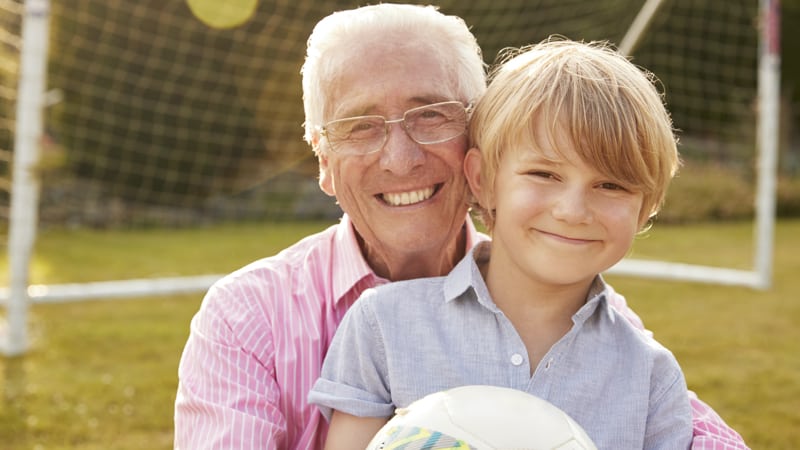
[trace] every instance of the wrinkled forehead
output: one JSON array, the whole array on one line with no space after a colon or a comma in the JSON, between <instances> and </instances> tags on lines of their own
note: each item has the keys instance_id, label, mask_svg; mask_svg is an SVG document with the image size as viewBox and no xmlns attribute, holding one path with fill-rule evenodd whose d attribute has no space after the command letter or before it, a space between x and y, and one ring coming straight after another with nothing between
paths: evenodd
<instances>
[{"instance_id":1,"label":"wrinkled forehead","mask_svg":"<svg viewBox=\"0 0 800 450\"><path fill-rule=\"evenodd\" d=\"M440 101L458 100L455 75L451 73L447 59L436 46L422 40L396 34L355 42L341 58L331 61L330 82L326 90L327 102L325 114L327 119L369 114L395 114L410 108Z\"/></svg>"}]
</instances>

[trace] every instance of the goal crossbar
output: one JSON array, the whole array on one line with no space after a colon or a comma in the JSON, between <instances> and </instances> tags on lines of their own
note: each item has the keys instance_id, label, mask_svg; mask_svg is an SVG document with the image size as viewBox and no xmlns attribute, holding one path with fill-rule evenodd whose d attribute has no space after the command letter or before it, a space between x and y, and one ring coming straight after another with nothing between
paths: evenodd
<instances>
[{"instance_id":1,"label":"goal crossbar","mask_svg":"<svg viewBox=\"0 0 800 450\"><path fill-rule=\"evenodd\" d=\"M206 275L179 277L150 278L79 283L29 285L27 292L30 302L36 304L73 302L94 299L107 300L168 295L192 294L204 292L225 274ZM688 264L638 259L624 259L606 272L610 274L669 280L680 280L692 282L742 286L760 289L764 287L764 277L756 271L743 270ZM9 301L9 289L3 286L0 290L0 305L7 305Z\"/></svg>"}]
</instances>

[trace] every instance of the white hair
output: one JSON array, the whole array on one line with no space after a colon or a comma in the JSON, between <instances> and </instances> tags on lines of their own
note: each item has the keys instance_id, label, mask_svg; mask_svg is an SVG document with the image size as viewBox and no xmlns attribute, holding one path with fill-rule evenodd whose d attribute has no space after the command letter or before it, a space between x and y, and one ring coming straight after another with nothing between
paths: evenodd
<instances>
[{"instance_id":1,"label":"white hair","mask_svg":"<svg viewBox=\"0 0 800 450\"><path fill-rule=\"evenodd\" d=\"M352 49L366 40L379 42L389 36L413 36L414 41L411 45L423 45L430 48L453 76L451 80L442 80L451 83L451 89L458 97L453 99L468 102L476 101L486 89L485 65L478 42L460 17L442 14L436 7L402 4L377 4L333 13L317 23L308 40L306 58L301 70L305 116L305 141L312 143L318 128L323 125L326 111L330 106L330 88L341 73L346 70L348 60L358 56Z\"/></svg>"}]
</instances>

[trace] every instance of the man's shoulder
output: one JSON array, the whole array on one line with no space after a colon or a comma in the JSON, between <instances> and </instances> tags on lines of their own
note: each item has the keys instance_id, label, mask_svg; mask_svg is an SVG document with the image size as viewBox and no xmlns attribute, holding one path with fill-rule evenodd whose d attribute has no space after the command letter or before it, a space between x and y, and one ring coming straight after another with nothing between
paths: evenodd
<instances>
[{"instance_id":1,"label":"man's shoulder","mask_svg":"<svg viewBox=\"0 0 800 450\"><path fill-rule=\"evenodd\" d=\"M324 230L308 236L275 254L259 259L223 276L213 284L207 292L205 302L222 303L234 308L236 303L243 307L266 302L269 298L276 299L291 298L298 286L310 287L317 284L306 281L313 279L318 280L328 275L332 264L333 245L336 225Z\"/></svg>"}]
</instances>

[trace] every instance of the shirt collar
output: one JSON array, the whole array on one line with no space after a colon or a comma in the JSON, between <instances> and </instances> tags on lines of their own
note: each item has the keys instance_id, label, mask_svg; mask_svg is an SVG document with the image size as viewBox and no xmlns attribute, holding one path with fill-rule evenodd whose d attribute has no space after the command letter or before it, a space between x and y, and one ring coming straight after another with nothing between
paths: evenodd
<instances>
[{"instance_id":1,"label":"shirt collar","mask_svg":"<svg viewBox=\"0 0 800 450\"><path fill-rule=\"evenodd\" d=\"M487 263L490 257L491 241L477 243L446 277L443 288L444 300L448 302L460 297L472 288L479 304L494 312L500 311L492 299L479 268L483 264ZM610 286L606 284L601 275L597 275L593 281L588 293L586 302L572 317L573 323L578 324L585 322L602 305L607 305Z\"/></svg>"},{"instance_id":2,"label":"shirt collar","mask_svg":"<svg viewBox=\"0 0 800 450\"><path fill-rule=\"evenodd\" d=\"M444 300L448 302L460 297L466 292L472 289L479 303L485 307L495 312L499 311L497 307L492 300L480 270L479 265L488 261L491 247L491 243L487 241L478 241L465 256L445 278L443 288Z\"/></svg>"},{"instance_id":3,"label":"shirt collar","mask_svg":"<svg viewBox=\"0 0 800 450\"><path fill-rule=\"evenodd\" d=\"M583 323L597 311L607 310L610 306L607 300L608 299L610 286L606 284L601 275L597 275L593 281L588 293L586 303L573 315L572 319L574 324L578 325Z\"/></svg>"},{"instance_id":4,"label":"shirt collar","mask_svg":"<svg viewBox=\"0 0 800 450\"><path fill-rule=\"evenodd\" d=\"M344 214L336 230L334 237L331 273L334 299L334 303L338 303L354 286L362 280L369 277L373 279L373 285L378 285L390 282L387 279L377 276L365 260L360 248L353 225L347 214ZM465 222L466 230L466 248L470 249L475 244L486 240L488 237L478 232L468 215Z\"/></svg>"},{"instance_id":5,"label":"shirt collar","mask_svg":"<svg viewBox=\"0 0 800 450\"><path fill-rule=\"evenodd\" d=\"M377 285L382 279L376 275L366 262L361 252L352 223L348 216L344 213L336 230L334 238L332 264L330 268L332 280L334 303L338 303L358 282L367 277L373 277Z\"/></svg>"}]
</instances>

